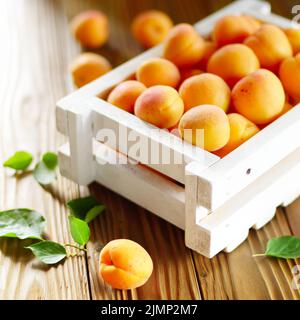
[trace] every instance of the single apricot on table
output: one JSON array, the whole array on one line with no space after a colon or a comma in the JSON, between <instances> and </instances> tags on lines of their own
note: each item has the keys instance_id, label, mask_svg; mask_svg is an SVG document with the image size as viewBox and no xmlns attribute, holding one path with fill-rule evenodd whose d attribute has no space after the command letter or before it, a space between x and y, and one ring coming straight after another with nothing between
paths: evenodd
<instances>
[{"instance_id":1,"label":"single apricot on table","mask_svg":"<svg viewBox=\"0 0 300 320\"><path fill-rule=\"evenodd\" d=\"M224 79L227 84L232 87L241 79L259 68L260 64L258 59L252 50L248 47L242 44L229 44L217 50L211 57L208 62L207 69L208 72L213 73L219 76Z\"/></svg>"},{"instance_id":2,"label":"single apricot on table","mask_svg":"<svg viewBox=\"0 0 300 320\"><path fill-rule=\"evenodd\" d=\"M218 47L233 43L242 43L247 37L255 32L260 26L260 22L253 18L249 16L241 15L227 15L218 20L215 25L213 31L213 39L216 43Z\"/></svg>"},{"instance_id":3,"label":"single apricot on table","mask_svg":"<svg viewBox=\"0 0 300 320\"><path fill-rule=\"evenodd\" d=\"M158 85L160 86L154 86L149 88L140 95L135 103L134 112L137 117L160 128L164 128L168 129L176 125L179 121L184 111L184 104L181 98L176 90L172 87L164 86Z\"/></svg>"},{"instance_id":4,"label":"single apricot on table","mask_svg":"<svg viewBox=\"0 0 300 320\"><path fill-rule=\"evenodd\" d=\"M134 289L141 286L147 282L151 275L153 270L153 263L151 257L143 247L136 242L126 239L120 239L111 241L103 247L100 253L100 274L105 282L111 286L112 288L125 290Z\"/></svg>"},{"instance_id":5,"label":"single apricot on table","mask_svg":"<svg viewBox=\"0 0 300 320\"><path fill-rule=\"evenodd\" d=\"M202 74L194 76L185 80L182 84L179 89L179 93L184 102L185 107L185 111L197 106L201 105L210 104L215 105L227 112L229 105L231 97L231 93L230 89L223 79L216 75L208 73L202 73Z\"/></svg>"},{"instance_id":6,"label":"single apricot on table","mask_svg":"<svg viewBox=\"0 0 300 320\"><path fill-rule=\"evenodd\" d=\"M288 28L284 30L284 31L292 47L293 51L293 55L295 55L299 53L300 51L300 28Z\"/></svg>"},{"instance_id":7,"label":"single apricot on table","mask_svg":"<svg viewBox=\"0 0 300 320\"><path fill-rule=\"evenodd\" d=\"M237 113L228 114L228 116L230 127L230 137L228 143L222 148L214 152L217 156L224 157L242 144L253 136L258 132L259 132L259 128L252 122L243 116Z\"/></svg>"},{"instance_id":8,"label":"single apricot on table","mask_svg":"<svg viewBox=\"0 0 300 320\"><path fill-rule=\"evenodd\" d=\"M93 53L87 52L79 55L73 62L71 66L71 70L72 76L74 82L77 87L81 87L86 84L90 82L103 75L112 69L110 62L104 57L100 55Z\"/></svg>"},{"instance_id":9,"label":"single apricot on table","mask_svg":"<svg viewBox=\"0 0 300 320\"><path fill-rule=\"evenodd\" d=\"M276 75L270 71L265 69L259 69L239 81L232 90L232 101L236 111L248 119L256 124L261 125L269 123L275 119L281 112L284 106L285 100L285 93L282 84Z\"/></svg>"},{"instance_id":10,"label":"single apricot on table","mask_svg":"<svg viewBox=\"0 0 300 320\"><path fill-rule=\"evenodd\" d=\"M146 89L146 88L141 82L133 80L128 80L121 83L112 90L109 95L107 99L108 102L128 112L133 113L134 109L134 106L137 99Z\"/></svg>"},{"instance_id":11,"label":"single apricot on table","mask_svg":"<svg viewBox=\"0 0 300 320\"><path fill-rule=\"evenodd\" d=\"M295 101L296 102L300 102L300 53L299 53L294 57L290 57L284 60L281 64L279 70L279 76L282 83L288 95L292 97Z\"/></svg>"},{"instance_id":12,"label":"single apricot on table","mask_svg":"<svg viewBox=\"0 0 300 320\"><path fill-rule=\"evenodd\" d=\"M292 48L287 37L283 31L278 27L274 25L268 24L264 24L257 31L257 32L245 39L244 44L253 50L260 62L261 67L268 69L274 72L278 71L279 64L286 58L291 57L293 53Z\"/></svg>"},{"instance_id":13,"label":"single apricot on table","mask_svg":"<svg viewBox=\"0 0 300 320\"><path fill-rule=\"evenodd\" d=\"M193 108L186 112L182 117L179 123L179 129L181 137L192 144L211 152L219 149L225 146L229 140L230 134L230 127L228 118L226 114L222 109L217 106L211 105L202 105Z\"/></svg>"},{"instance_id":14,"label":"single apricot on table","mask_svg":"<svg viewBox=\"0 0 300 320\"><path fill-rule=\"evenodd\" d=\"M170 61L162 58L151 58L140 65L136 72L136 76L137 80L144 84L147 88L155 85L163 85L170 86L176 88L180 81L180 73L176 65Z\"/></svg>"},{"instance_id":15,"label":"single apricot on table","mask_svg":"<svg viewBox=\"0 0 300 320\"><path fill-rule=\"evenodd\" d=\"M204 54L205 42L204 40L190 24L182 23L172 28L167 37L164 46L164 58L165 58L171 61L176 65L181 68L193 66L201 60Z\"/></svg>"},{"instance_id":16,"label":"single apricot on table","mask_svg":"<svg viewBox=\"0 0 300 320\"><path fill-rule=\"evenodd\" d=\"M135 38L143 47L148 48L155 46L162 42L165 38L170 30L173 26L173 23L169 16L163 12L156 10L149 10L141 13L134 18L132 25L132 32Z\"/></svg>"},{"instance_id":17,"label":"single apricot on table","mask_svg":"<svg viewBox=\"0 0 300 320\"><path fill-rule=\"evenodd\" d=\"M71 29L74 36L84 47L92 49L98 48L102 46L107 42L109 34L109 26L107 16L103 12L94 10L89 10L91 11L86 11L79 14L72 19L71 24Z\"/></svg>"}]
</instances>

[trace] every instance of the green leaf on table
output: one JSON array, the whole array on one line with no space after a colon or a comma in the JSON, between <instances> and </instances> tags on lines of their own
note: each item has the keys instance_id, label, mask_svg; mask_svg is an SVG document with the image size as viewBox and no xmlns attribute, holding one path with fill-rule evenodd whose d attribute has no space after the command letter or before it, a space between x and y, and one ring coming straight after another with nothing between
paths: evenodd
<instances>
[{"instance_id":1,"label":"green leaf on table","mask_svg":"<svg viewBox=\"0 0 300 320\"><path fill-rule=\"evenodd\" d=\"M12 209L14 210L2 211L0 213L0 237L7 237L23 239L31 238L32 239L41 239L43 234L46 222L44 217L40 214L32 210L28 209Z\"/></svg>"},{"instance_id":2,"label":"green leaf on table","mask_svg":"<svg viewBox=\"0 0 300 320\"><path fill-rule=\"evenodd\" d=\"M105 210L105 206L104 205L100 205L96 199L92 196L87 196L89 197L80 198L69 201L67 204L70 210L72 215L79 219L86 221L88 223L90 222L97 216Z\"/></svg>"},{"instance_id":3,"label":"green leaf on table","mask_svg":"<svg viewBox=\"0 0 300 320\"><path fill-rule=\"evenodd\" d=\"M282 258L287 259L293 259L300 258L300 239L299 237L291 236L284 236L280 237L274 238L268 241L267 248L265 254L267 256Z\"/></svg>"},{"instance_id":4,"label":"green leaf on table","mask_svg":"<svg viewBox=\"0 0 300 320\"><path fill-rule=\"evenodd\" d=\"M25 151L17 151L13 156L6 160L3 164L4 167L8 167L13 169L16 170L25 170L29 167L32 162L33 158L32 154L29 153Z\"/></svg>"},{"instance_id":5,"label":"green leaf on table","mask_svg":"<svg viewBox=\"0 0 300 320\"><path fill-rule=\"evenodd\" d=\"M56 176L56 171L52 169L49 169L43 161L41 161L36 165L34 169L33 174L34 177L39 184L44 185L46 186L50 184L56 179L57 175Z\"/></svg>"},{"instance_id":6,"label":"green leaf on table","mask_svg":"<svg viewBox=\"0 0 300 320\"><path fill-rule=\"evenodd\" d=\"M56 153L48 152L43 155L42 159L35 167L33 174L36 181L42 185L46 186L50 184L57 178L56 171L58 160Z\"/></svg>"},{"instance_id":7,"label":"green leaf on table","mask_svg":"<svg viewBox=\"0 0 300 320\"><path fill-rule=\"evenodd\" d=\"M55 170L58 164L58 158L57 154L56 154L52 152L48 152L43 155L42 160L47 167L48 168L53 170L54 168Z\"/></svg>"},{"instance_id":8,"label":"green leaf on table","mask_svg":"<svg viewBox=\"0 0 300 320\"><path fill-rule=\"evenodd\" d=\"M75 217L75 216L70 215L69 218L69 222L70 230L73 240L80 245L84 246L89 240L90 236L90 230L88 224L84 221Z\"/></svg>"},{"instance_id":9,"label":"green leaf on table","mask_svg":"<svg viewBox=\"0 0 300 320\"><path fill-rule=\"evenodd\" d=\"M90 223L93 220L106 209L105 205L98 205L94 207L88 211L85 217L85 221L86 223Z\"/></svg>"},{"instance_id":10,"label":"green leaf on table","mask_svg":"<svg viewBox=\"0 0 300 320\"><path fill-rule=\"evenodd\" d=\"M24 248L30 249L37 258L41 261L46 264L55 264L64 259L67 255L65 247L58 243L51 241L42 241Z\"/></svg>"}]
</instances>

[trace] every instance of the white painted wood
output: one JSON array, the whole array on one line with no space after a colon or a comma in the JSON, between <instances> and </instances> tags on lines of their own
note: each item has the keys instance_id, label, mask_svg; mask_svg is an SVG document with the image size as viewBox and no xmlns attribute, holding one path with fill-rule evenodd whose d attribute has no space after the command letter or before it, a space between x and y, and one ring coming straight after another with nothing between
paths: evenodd
<instances>
[{"instance_id":1,"label":"white painted wood","mask_svg":"<svg viewBox=\"0 0 300 320\"><path fill-rule=\"evenodd\" d=\"M69 108L66 114L67 117L68 127L67 131L69 135L69 140L71 156L70 167L70 178L74 181L81 185L87 185L93 182L95 178L95 168L93 164L93 154L92 115L92 111L80 103L75 104L75 100L73 106Z\"/></svg>"},{"instance_id":2,"label":"white painted wood","mask_svg":"<svg viewBox=\"0 0 300 320\"><path fill-rule=\"evenodd\" d=\"M288 155L300 146L300 139L294 139L300 135L300 105L298 105L277 120L272 123L221 160L206 170L201 173L201 177L202 191L200 195L200 204L210 211L215 210L259 177L269 169Z\"/></svg>"},{"instance_id":3,"label":"white painted wood","mask_svg":"<svg viewBox=\"0 0 300 320\"><path fill-rule=\"evenodd\" d=\"M93 136L99 139L99 130L103 129L108 130L112 130L115 134L116 140L105 140L107 145L144 164L181 183L184 183L185 169L186 164L192 161L197 161L202 168L205 169L220 159L220 158L204 150L194 146L171 134L166 130L159 130L152 125L141 120L133 115L122 110L116 107L112 107L107 102L97 98L93 97L86 101L86 107L90 107L94 110L93 119ZM144 147L146 145L144 152L137 153L134 147L138 141L142 141ZM162 155L170 155L166 162L162 159ZM155 154L159 156L156 160Z\"/></svg>"},{"instance_id":4,"label":"white painted wood","mask_svg":"<svg viewBox=\"0 0 300 320\"><path fill-rule=\"evenodd\" d=\"M295 192L295 184L299 189L300 157L300 148L299 148L269 170L245 189L238 193L229 201L199 222L198 223L198 239L205 238L205 246L198 242L199 249L192 248L208 257L212 257L219 252L233 244L237 245L236 240L240 238L242 233L254 226L258 228L271 219L277 206L281 205L286 197Z\"/></svg>"},{"instance_id":5,"label":"white painted wood","mask_svg":"<svg viewBox=\"0 0 300 320\"><path fill-rule=\"evenodd\" d=\"M229 252L233 250L246 238L251 227L259 229L272 218L278 205L287 205L300 194L300 140L296 138L300 133L300 106L296 107L257 134L223 159L186 143L168 132L162 131L152 134L153 126L114 106L99 98L103 96L116 85L131 76L142 62L151 57L162 56L162 45L149 50L59 101L56 108L57 130L69 138L69 143L60 149L59 158L61 173L80 184L87 184L93 181L97 181L166 220L185 230L186 245L191 248L208 257L212 257L222 250ZM213 25L222 15L236 13L250 14L259 19L285 27L292 26L289 20L270 14L270 5L264 1L247 0L237 1L196 24L195 28L203 35L210 33ZM149 147L145 153L137 154L131 148L135 143L131 136L140 137L146 143L152 143L164 152L170 152L172 160L170 164L156 163L148 163L147 153L153 155L153 150ZM116 134L116 141L103 141L97 134L100 129L113 130ZM184 155L185 161L179 165L176 161ZM185 188L172 181L169 177L185 185ZM106 144L93 141L95 137ZM133 159L145 165L132 163ZM171 145L170 136L174 141Z\"/></svg>"},{"instance_id":6,"label":"white painted wood","mask_svg":"<svg viewBox=\"0 0 300 320\"><path fill-rule=\"evenodd\" d=\"M127 160L125 156L98 142L94 142L93 161L93 165L96 169L94 179L101 184L115 192L136 203L182 229L185 228L184 214L185 206L185 192L183 187L175 183L163 176L144 166L137 164L125 164ZM71 179L69 168L72 158L70 155L70 148L69 144L65 144L59 149L60 168L62 173ZM118 164L115 164L117 158Z\"/></svg>"}]
</instances>

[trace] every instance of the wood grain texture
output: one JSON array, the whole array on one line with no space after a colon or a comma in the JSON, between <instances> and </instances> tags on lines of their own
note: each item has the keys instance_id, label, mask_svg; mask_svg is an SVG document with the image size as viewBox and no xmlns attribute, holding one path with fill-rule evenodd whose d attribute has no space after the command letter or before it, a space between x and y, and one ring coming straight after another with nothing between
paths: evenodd
<instances>
[{"instance_id":1,"label":"wood grain texture","mask_svg":"<svg viewBox=\"0 0 300 320\"><path fill-rule=\"evenodd\" d=\"M250 231L248 240L230 254L221 253L210 261L184 247L184 232L101 186L93 184L88 191L60 177L51 192L47 192L37 185L29 174L17 179L1 168L0 173L0 209L19 207L31 207L45 214L48 222L47 233L51 239L64 242L70 241L67 229L67 212L65 204L67 200L90 192L107 205L108 210L92 223L92 237L88 247L88 255L69 260L52 268L43 267L21 247L25 244L12 240L0 240L0 299L193 299L300 299L300 291L291 289L292 274L291 270L294 265L300 265L300 260L283 260L264 258L252 258L253 254L263 252L270 237L286 234L300 235L300 199L285 209L278 209L276 218L260 231ZM160 9L170 14L175 23L184 22L194 23L209 14L228 4L229 0L216 1L183 0L44 0L0 1L0 32L3 48L0 52L0 162L18 149L27 149L39 157L42 152L55 149L64 139L55 133L54 105L57 99L65 95L70 88L67 78L69 62L81 51L69 34L67 19L85 9L101 9L109 16L111 28L109 43L99 51L116 66L140 53L142 49L133 39L130 32L130 23L137 12L152 8ZM129 238L138 242L148 250L154 261L154 273L145 286L132 291L111 290L98 276L98 259L101 248L109 241L116 238ZM274 0L272 4L274 12L291 18L291 8L297 2Z\"/></svg>"},{"instance_id":2,"label":"wood grain texture","mask_svg":"<svg viewBox=\"0 0 300 320\"><path fill-rule=\"evenodd\" d=\"M51 1L28 0L22 1L0 1L1 40L0 63L1 74L0 79L0 158L1 162L17 150L23 149L31 151L37 159L44 151L53 150L62 142L62 138L56 135L54 110L56 100L66 94L65 77L70 52L65 50L64 45L68 39L67 22L58 3ZM5 299L89 299L88 279L84 256L68 260L64 263L53 267L48 267L41 264L23 247L27 241L8 240L0 239L0 300ZM0 169L0 183L1 187L0 206L1 210L18 207L27 207L35 209L46 216L47 222L47 235L55 241L66 242L71 242L67 228L67 214L65 203L68 199L78 196L79 192L78 187L65 179L60 178L55 184L51 192L46 192L36 183L31 175L25 175L17 178L13 176L6 170Z\"/></svg>"}]
</instances>

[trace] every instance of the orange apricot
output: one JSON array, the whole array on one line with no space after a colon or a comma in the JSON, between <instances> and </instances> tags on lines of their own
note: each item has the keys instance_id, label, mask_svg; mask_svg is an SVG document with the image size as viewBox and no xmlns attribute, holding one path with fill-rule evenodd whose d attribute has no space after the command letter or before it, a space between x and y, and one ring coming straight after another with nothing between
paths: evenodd
<instances>
[{"instance_id":1,"label":"orange apricot","mask_svg":"<svg viewBox=\"0 0 300 320\"><path fill-rule=\"evenodd\" d=\"M112 288L125 290L134 289L145 284L151 275L153 270L153 263L151 258L147 251L142 246L135 242L127 239L117 239L110 242L104 246L100 253L100 274L105 282L111 286Z\"/></svg>"},{"instance_id":2,"label":"orange apricot","mask_svg":"<svg viewBox=\"0 0 300 320\"><path fill-rule=\"evenodd\" d=\"M219 47L229 44L234 43L240 43L244 41L248 36L252 34L260 27L260 23L255 19L249 16L239 15L227 15L218 20L214 27L213 32L213 39Z\"/></svg>"},{"instance_id":3,"label":"orange apricot","mask_svg":"<svg viewBox=\"0 0 300 320\"><path fill-rule=\"evenodd\" d=\"M228 143L222 148L213 153L223 158L225 156L238 147L253 136L258 132L259 132L259 128L252 122L243 116L237 113L228 114L228 116L230 127L230 137Z\"/></svg>"},{"instance_id":4,"label":"orange apricot","mask_svg":"<svg viewBox=\"0 0 300 320\"><path fill-rule=\"evenodd\" d=\"M291 104L287 101L286 101L282 110L278 116L277 115L276 119L280 117L289 111L293 108L293 105Z\"/></svg>"},{"instance_id":5,"label":"orange apricot","mask_svg":"<svg viewBox=\"0 0 300 320\"><path fill-rule=\"evenodd\" d=\"M300 53L299 53L294 57L290 57L284 60L281 64L279 70L279 76L282 83L288 95L292 97L296 102L300 102Z\"/></svg>"},{"instance_id":6,"label":"orange apricot","mask_svg":"<svg viewBox=\"0 0 300 320\"><path fill-rule=\"evenodd\" d=\"M244 44L253 50L260 62L262 68L268 69L274 72L277 72L279 65L281 61L288 57L292 56L292 48L286 35L281 29L274 25L264 24L258 29L256 33L252 35L245 39Z\"/></svg>"},{"instance_id":7,"label":"orange apricot","mask_svg":"<svg viewBox=\"0 0 300 320\"><path fill-rule=\"evenodd\" d=\"M165 13L157 10L149 10L141 13L134 18L131 29L134 37L142 46L146 48L150 48L157 45L163 41L172 27L173 27L173 23L169 16Z\"/></svg>"},{"instance_id":8,"label":"orange apricot","mask_svg":"<svg viewBox=\"0 0 300 320\"><path fill-rule=\"evenodd\" d=\"M203 56L198 65L201 70L206 70L207 68L207 64L210 58L217 49L217 45L214 42L210 41L205 41L204 52Z\"/></svg>"},{"instance_id":9,"label":"orange apricot","mask_svg":"<svg viewBox=\"0 0 300 320\"><path fill-rule=\"evenodd\" d=\"M134 111L135 115L141 119L154 125L160 128L170 128L176 125L180 119L184 111L184 106L183 102L178 93L174 88L160 85L149 88L140 95L135 104Z\"/></svg>"},{"instance_id":10,"label":"orange apricot","mask_svg":"<svg viewBox=\"0 0 300 320\"><path fill-rule=\"evenodd\" d=\"M133 113L134 109L134 105L137 99L146 89L146 88L143 84L138 81L132 80L128 80L121 83L112 90L109 95L107 101L112 104L128 112Z\"/></svg>"},{"instance_id":11,"label":"orange apricot","mask_svg":"<svg viewBox=\"0 0 300 320\"><path fill-rule=\"evenodd\" d=\"M202 106L195 107L187 111L182 117L179 123L179 129L181 137L192 144L197 146L203 148L208 151L215 151L223 147L228 142L230 135L230 129L229 122L228 118L226 114L222 109L217 106L211 105L200 105Z\"/></svg>"},{"instance_id":12,"label":"orange apricot","mask_svg":"<svg viewBox=\"0 0 300 320\"><path fill-rule=\"evenodd\" d=\"M110 62L104 57L95 53L91 53L87 52L88 53L83 53L78 56L73 62L71 66L71 70L72 76L74 82L77 87L81 87L86 84L90 82L103 75L112 69Z\"/></svg>"},{"instance_id":13,"label":"orange apricot","mask_svg":"<svg viewBox=\"0 0 300 320\"><path fill-rule=\"evenodd\" d=\"M285 93L281 83L275 74L268 70L264 69L259 69L239 81L232 90L232 102L237 112L238 112L254 123L261 125L269 123L277 117L283 109L285 101Z\"/></svg>"},{"instance_id":14,"label":"orange apricot","mask_svg":"<svg viewBox=\"0 0 300 320\"><path fill-rule=\"evenodd\" d=\"M164 57L171 61L179 67L188 67L194 65L200 61L204 54L205 43L203 39L191 25L183 23L174 27L170 32L166 39L164 46Z\"/></svg>"},{"instance_id":15,"label":"orange apricot","mask_svg":"<svg viewBox=\"0 0 300 320\"><path fill-rule=\"evenodd\" d=\"M231 95L230 89L227 85L223 79L216 75L208 73L205 73L189 78L183 82L179 89L179 93L184 102L185 107L185 111L197 106L201 105L210 104L218 106L226 112L229 106Z\"/></svg>"},{"instance_id":16,"label":"orange apricot","mask_svg":"<svg viewBox=\"0 0 300 320\"><path fill-rule=\"evenodd\" d=\"M141 64L137 70L136 75L137 80L143 83L146 87L150 87L156 85L163 85L170 86L175 88L179 84L180 78L180 73L176 65L170 61L162 58L153 58L148 60Z\"/></svg>"},{"instance_id":17,"label":"orange apricot","mask_svg":"<svg viewBox=\"0 0 300 320\"><path fill-rule=\"evenodd\" d=\"M103 12L94 10L89 10L91 11L86 11L79 14L72 19L71 24L71 29L74 36L83 46L92 49L99 48L107 42L109 34L109 28L107 16Z\"/></svg>"},{"instance_id":18,"label":"orange apricot","mask_svg":"<svg viewBox=\"0 0 300 320\"><path fill-rule=\"evenodd\" d=\"M300 52L300 28L288 28L284 30L284 31L292 47L293 53L293 55L295 55Z\"/></svg>"},{"instance_id":19,"label":"orange apricot","mask_svg":"<svg viewBox=\"0 0 300 320\"><path fill-rule=\"evenodd\" d=\"M259 61L253 51L246 46L242 44L230 44L221 48L214 53L211 57L208 63L207 67L207 71L218 75L225 80L226 83L231 87L232 87L241 79L259 68Z\"/></svg>"}]
</instances>

